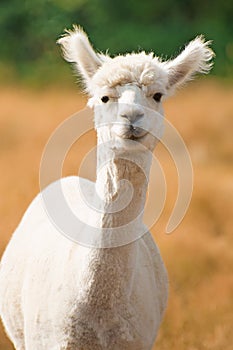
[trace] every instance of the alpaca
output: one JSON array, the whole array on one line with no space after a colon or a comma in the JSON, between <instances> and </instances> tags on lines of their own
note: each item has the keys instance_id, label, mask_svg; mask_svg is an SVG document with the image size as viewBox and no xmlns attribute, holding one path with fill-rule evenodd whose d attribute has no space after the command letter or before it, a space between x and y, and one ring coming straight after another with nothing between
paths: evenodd
<instances>
[{"instance_id":1,"label":"alpaca","mask_svg":"<svg viewBox=\"0 0 233 350\"><path fill-rule=\"evenodd\" d=\"M96 183L74 176L61 179L51 184L38 195L32 202L15 232L2 258L0 273L0 314L7 333L16 350L151 350L166 308L168 293L168 277L159 250L142 220L151 161L151 153L161 135L155 133L150 113L151 111L163 118L162 100L198 72L207 73L211 67L212 51L202 37L197 37L174 59L164 62L154 55L143 52L113 57L96 53L82 29L76 27L58 41L62 48L66 60L73 63L81 76L87 92L90 98L88 103L94 110L98 144L97 153L97 176ZM57 227L50 219L43 204L43 196L56 189L57 185L62 185L62 190L67 201L73 212L82 217L75 230L87 237L92 226L98 228L97 241L89 245L79 244L62 235ZM87 196L95 201L101 210L94 217L91 210L77 194L78 183L82 185ZM121 195L131 192L131 201L122 207ZM114 203L119 200L118 206L114 207Z\"/></svg>"}]
</instances>

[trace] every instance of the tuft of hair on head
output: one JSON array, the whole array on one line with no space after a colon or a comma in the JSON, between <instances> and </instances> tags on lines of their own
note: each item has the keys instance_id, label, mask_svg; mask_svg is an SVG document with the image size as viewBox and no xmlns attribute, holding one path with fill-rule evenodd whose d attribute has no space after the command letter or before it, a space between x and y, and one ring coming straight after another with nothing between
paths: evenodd
<instances>
[{"instance_id":1,"label":"tuft of hair on head","mask_svg":"<svg viewBox=\"0 0 233 350\"><path fill-rule=\"evenodd\" d=\"M202 73L207 74L211 69L213 65L212 59L215 55L213 51L210 47L211 41L206 41L202 35L197 37L187 45L183 51L174 59L164 62L163 65L166 70L168 74L168 88L173 88L181 85L193 78L196 73Z\"/></svg>"},{"instance_id":2,"label":"tuft of hair on head","mask_svg":"<svg viewBox=\"0 0 233 350\"><path fill-rule=\"evenodd\" d=\"M66 30L64 35L59 39L57 41L58 44L61 45L62 50L64 59L68 62L73 63L84 81L87 88L90 80L95 73L102 64L103 62L103 56L96 53L90 43L86 34L81 27L74 25L72 30Z\"/></svg>"}]
</instances>

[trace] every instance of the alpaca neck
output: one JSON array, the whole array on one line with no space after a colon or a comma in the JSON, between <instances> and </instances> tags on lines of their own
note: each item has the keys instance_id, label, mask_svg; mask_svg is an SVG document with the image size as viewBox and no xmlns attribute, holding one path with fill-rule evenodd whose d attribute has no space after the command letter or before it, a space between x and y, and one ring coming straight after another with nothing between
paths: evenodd
<instances>
[{"instance_id":1,"label":"alpaca neck","mask_svg":"<svg viewBox=\"0 0 233 350\"><path fill-rule=\"evenodd\" d=\"M134 271L137 265L138 257L138 239L143 233L144 227L142 223L142 219L146 196L148 178L151 160L149 152L138 152L133 158L131 153L120 154L116 152L109 142L98 143L97 154L97 172L96 189L97 201L100 205L101 212L99 226L100 242L103 243L102 248L108 247L108 249L95 249L90 251L89 257L85 271L86 286L83 290L83 296L91 311L97 304L101 306L98 312L99 317L103 318L107 315L102 315L102 310L111 310L114 304L117 310L125 303L129 300L134 277ZM90 310L90 314L93 319L93 314ZM126 225L133 223L133 225Z\"/></svg>"},{"instance_id":2,"label":"alpaca neck","mask_svg":"<svg viewBox=\"0 0 233 350\"><path fill-rule=\"evenodd\" d=\"M106 145L98 147L97 158L97 176L96 187L98 195L101 199L102 206L101 227L106 228L116 228L127 224L135 220L135 222L142 222L143 211L145 203L151 159L150 153L145 152L133 155L125 153L126 154L118 154L109 147L109 150Z\"/></svg>"}]
</instances>

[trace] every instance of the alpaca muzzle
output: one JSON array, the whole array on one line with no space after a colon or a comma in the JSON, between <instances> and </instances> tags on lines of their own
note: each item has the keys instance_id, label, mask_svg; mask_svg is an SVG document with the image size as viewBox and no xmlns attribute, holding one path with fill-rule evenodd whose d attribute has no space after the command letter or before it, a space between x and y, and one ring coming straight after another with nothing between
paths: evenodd
<instances>
[{"instance_id":1,"label":"alpaca muzzle","mask_svg":"<svg viewBox=\"0 0 233 350\"><path fill-rule=\"evenodd\" d=\"M135 126L132 124L114 124L113 128L113 132L119 137L123 138L124 139L138 140L143 137L148 133L148 131L143 129L143 128Z\"/></svg>"}]
</instances>

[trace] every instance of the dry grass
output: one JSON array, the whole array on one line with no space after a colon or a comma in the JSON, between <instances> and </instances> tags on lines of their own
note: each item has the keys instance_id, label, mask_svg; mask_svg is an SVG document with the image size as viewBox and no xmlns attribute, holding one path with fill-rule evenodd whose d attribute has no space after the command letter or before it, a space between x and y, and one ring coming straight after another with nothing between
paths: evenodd
<instances>
[{"instance_id":1,"label":"dry grass","mask_svg":"<svg viewBox=\"0 0 233 350\"><path fill-rule=\"evenodd\" d=\"M165 171L168 188L168 193L165 209L157 224L153 228L153 234L161 249L170 277L170 292L169 303L164 321L159 334L156 348L162 350L232 350L233 339L231 330L233 322L233 276L232 272L233 256L232 245L233 241L232 230L233 185L232 180L233 161L232 163L233 88L214 81L193 84L165 103L166 116L181 133L190 151L193 162L195 177L193 197L189 211L179 228L171 235L164 235L164 229L175 199L176 187L174 181L176 177L175 168L162 146L158 146L157 153ZM85 105L85 100L75 91L62 91L62 89L53 89L42 92L33 92L17 88L0 88L1 113L0 118L0 161L1 165L0 184L0 213L1 217L0 232L1 241L0 250L1 254L20 218L32 199L39 190L38 179L38 172L42 151L47 139L58 124ZM85 152L95 144L94 132L89 132L71 150L65 162L63 171L64 175L77 173L78 166ZM0 328L0 350L10 350L12 347Z\"/></svg>"}]
</instances>

